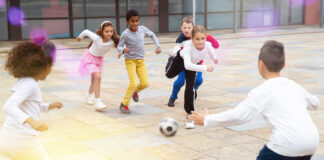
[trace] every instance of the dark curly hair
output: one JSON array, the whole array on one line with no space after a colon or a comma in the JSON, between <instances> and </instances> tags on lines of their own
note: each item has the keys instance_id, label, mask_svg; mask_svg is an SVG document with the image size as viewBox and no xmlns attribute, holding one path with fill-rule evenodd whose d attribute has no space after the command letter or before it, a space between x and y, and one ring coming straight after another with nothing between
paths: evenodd
<instances>
[{"instance_id":1,"label":"dark curly hair","mask_svg":"<svg viewBox=\"0 0 324 160\"><path fill-rule=\"evenodd\" d=\"M126 16L126 21L128 21L131 17L135 16L133 17L138 16L139 17L140 16L137 10L131 9L127 11Z\"/></svg>"},{"instance_id":2,"label":"dark curly hair","mask_svg":"<svg viewBox=\"0 0 324 160\"><path fill-rule=\"evenodd\" d=\"M5 65L5 69L12 75L16 78L31 77L32 77L42 72L47 67L52 66L55 59L55 46L52 42L48 41L47 41L41 46L37 45L30 42L23 42L19 44L13 48L9 51L7 60Z\"/></svg>"}]
</instances>

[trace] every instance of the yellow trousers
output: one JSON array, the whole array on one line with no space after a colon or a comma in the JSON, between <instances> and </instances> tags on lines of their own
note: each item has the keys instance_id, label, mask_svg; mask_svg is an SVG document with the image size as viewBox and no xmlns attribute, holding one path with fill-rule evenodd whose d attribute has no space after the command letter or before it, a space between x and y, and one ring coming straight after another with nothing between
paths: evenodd
<instances>
[{"instance_id":1,"label":"yellow trousers","mask_svg":"<svg viewBox=\"0 0 324 160\"><path fill-rule=\"evenodd\" d=\"M134 92L139 92L144 89L148 87L149 84L148 79L147 70L145 64L144 59L125 59L125 63L128 74L129 80L129 85L122 102L124 105L129 106L130 100ZM136 75L136 73L139 79L140 83L138 86L138 81Z\"/></svg>"}]
</instances>

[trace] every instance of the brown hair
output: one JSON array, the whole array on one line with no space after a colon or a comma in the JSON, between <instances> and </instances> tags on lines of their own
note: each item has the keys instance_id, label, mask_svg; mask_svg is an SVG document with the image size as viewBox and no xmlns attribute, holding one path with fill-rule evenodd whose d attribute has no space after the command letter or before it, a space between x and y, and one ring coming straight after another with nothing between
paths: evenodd
<instances>
[{"instance_id":1,"label":"brown hair","mask_svg":"<svg viewBox=\"0 0 324 160\"><path fill-rule=\"evenodd\" d=\"M271 72L280 72L281 70L284 66L285 62L285 58L284 45L280 42L274 40L270 40L265 42L260 51L259 58L265 65L267 69Z\"/></svg>"},{"instance_id":2,"label":"brown hair","mask_svg":"<svg viewBox=\"0 0 324 160\"><path fill-rule=\"evenodd\" d=\"M28 77L32 77L40 73L45 69L50 66L52 66L55 58L55 45L51 42L47 41L41 46L37 45L30 42L24 42L19 44L13 48L9 51L7 60L5 65L5 69L12 75L16 78Z\"/></svg>"},{"instance_id":3,"label":"brown hair","mask_svg":"<svg viewBox=\"0 0 324 160\"><path fill-rule=\"evenodd\" d=\"M194 27L194 22L192 17L190 16L186 17L185 16L182 20L181 26L182 25L183 25L184 22L189 23L191 23Z\"/></svg>"},{"instance_id":4,"label":"brown hair","mask_svg":"<svg viewBox=\"0 0 324 160\"><path fill-rule=\"evenodd\" d=\"M206 34L206 30L203 26L199 25L197 25L193 27L192 32L192 39L194 37L196 33L202 33Z\"/></svg>"},{"instance_id":5,"label":"brown hair","mask_svg":"<svg viewBox=\"0 0 324 160\"><path fill-rule=\"evenodd\" d=\"M105 27L110 26L113 28L113 34L111 38L114 42L114 47L115 45L116 49L119 42L120 36L117 34L115 29L114 28L113 24L110 22L108 21L106 22L100 26L99 27L96 31L96 34L100 36L102 38L104 38L102 33ZM90 48L93 42L92 40L88 46L88 48Z\"/></svg>"}]
</instances>

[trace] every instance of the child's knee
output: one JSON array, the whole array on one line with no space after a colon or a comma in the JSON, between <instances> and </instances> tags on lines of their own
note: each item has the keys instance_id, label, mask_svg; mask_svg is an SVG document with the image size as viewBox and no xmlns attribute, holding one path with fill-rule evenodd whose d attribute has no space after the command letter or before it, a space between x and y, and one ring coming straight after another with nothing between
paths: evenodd
<instances>
[{"instance_id":1,"label":"child's knee","mask_svg":"<svg viewBox=\"0 0 324 160\"><path fill-rule=\"evenodd\" d=\"M174 83L174 87L182 87L184 85L185 81L183 80L176 80Z\"/></svg>"},{"instance_id":2,"label":"child's knee","mask_svg":"<svg viewBox=\"0 0 324 160\"><path fill-rule=\"evenodd\" d=\"M196 86L200 86L203 82L203 79L201 78L196 79L196 83L195 81L196 85Z\"/></svg>"},{"instance_id":3,"label":"child's knee","mask_svg":"<svg viewBox=\"0 0 324 160\"><path fill-rule=\"evenodd\" d=\"M94 79L97 81L101 81L101 74L94 74Z\"/></svg>"},{"instance_id":4,"label":"child's knee","mask_svg":"<svg viewBox=\"0 0 324 160\"><path fill-rule=\"evenodd\" d=\"M135 90L137 87L137 83L130 83L128 88Z\"/></svg>"},{"instance_id":5,"label":"child's knee","mask_svg":"<svg viewBox=\"0 0 324 160\"><path fill-rule=\"evenodd\" d=\"M149 85L149 83L148 82L145 82L141 83L141 85L143 89L148 87Z\"/></svg>"}]
</instances>

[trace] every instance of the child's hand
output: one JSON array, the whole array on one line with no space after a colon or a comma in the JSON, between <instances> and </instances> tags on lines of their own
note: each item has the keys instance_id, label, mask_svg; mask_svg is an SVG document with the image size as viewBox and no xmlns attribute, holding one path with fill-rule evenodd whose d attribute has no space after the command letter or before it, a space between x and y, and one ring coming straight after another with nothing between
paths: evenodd
<instances>
[{"instance_id":1,"label":"child's hand","mask_svg":"<svg viewBox=\"0 0 324 160\"><path fill-rule=\"evenodd\" d=\"M214 62L216 64L218 64L218 59L215 59Z\"/></svg>"},{"instance_id":2,"label":"child's hand","mask_svg":"<svg viewBox=\"0 0 324 160\"><path fill-rule=\"evenodd\" d=\"M124 48L123 52L125 53L123 54L126 54L130 52L131 51L127 48Z\"/></svg>"},{"instance_id":3,"label":"child's hand","mask_svg":"<svg viewBox=\"0 0 324 160\"><path fill-rule=\"evenodd\" d=\"M82 38L78 37L76 38L77 42L80 42L82 40L80 39Z\"/></svg>"},{"instance_id":4,"label":"child's hand","mask_svg":"<svg viewBox=\"0 0 324 160\"><path fill-rule=\"evenodd\" d=\"M214 66L212 65L207 65L207 70L208 72L212 72L214 70Z\"/></svg>"},{"instance_id":5,"label":"child's hand","mask_svg":"<svg viewBox=\"0 0 324 160\"><path fill-rule=\"evenodd\" d=\"M155 53L157 54L161 53L161 47L157 47Z\"/></svg>"},{"instance_id":6,"label":"child's hand","mask_svg":"<svg viewBox=\"0 0 324 160\"><path fill-rule=\"evenodd\" d=\"M60 102L53 102L55 103L51 103L49 106L49 110L57 108L59 109L63 107L63 104Z\"/></svg>"},{"instance_id":7,"label":"child's hand","mask_svg":"<svg viewBox=\"0 0 324 160\"><path fill-rule=\"evenodd\" d=\"M36 120L32 118L29 118L24 122L27 123L34 129L38 131L43 132L47 130L48 130L48 126L44 123L40 121Z\"/></svg>"},{"instance_id":8,"label":"child's hand","mask_svg":"<svg viewBox=\"0 0 324 160\"><path fill-rule=\"evenodd\" d=\"M197 113L199 112L192 111L191 114L193 114L189 116L189 119L194 121L196 123L194 124L200 125L204 125L204 120L206 115L208 115L208 110L209 109L205 108L205 113L203 114Z\"/></svg>"},{"instance_id":9,"label":"child's hand","mask_svg":"<svg viewBox=\"0 0 324 160\"><path fill-rule=\"evenodd\" d=\"M121 59L120 58L122 54L120 53L117 54L117 59Z\"/></svg>"}]
</instances>

